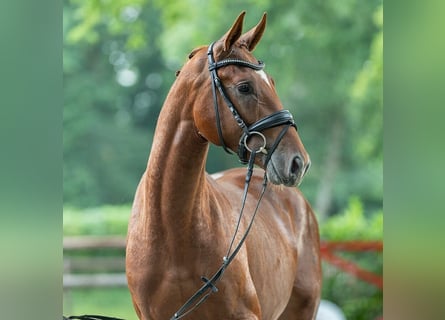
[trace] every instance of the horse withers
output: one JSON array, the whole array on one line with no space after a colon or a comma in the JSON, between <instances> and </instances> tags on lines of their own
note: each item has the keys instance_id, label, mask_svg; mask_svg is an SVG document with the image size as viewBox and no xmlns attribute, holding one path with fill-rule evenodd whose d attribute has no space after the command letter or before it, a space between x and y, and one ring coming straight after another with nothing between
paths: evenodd
<instances>
[{"instance_id":1,"label":"horse withers","mask_svg":"<svg viewBox=\"0 0 445 320\"><path fill-rule=\"evenodd\" d=\"M266 13L255 27L243 34L242 29L245 12L242 12L224 36L213 44L193 50L170 90L160 114L147 167L137 188L128 229L126 256L126 270L128 283L136 313L140 319L148 320L189 318L194 319L247 319L264 320L287 319L315 319L321 291L321 274L318 225L311 207L298 188L310 164L310 159L300 139L292 115L284 109L277 95L272 78L263 71L264 65L251 54L264 33L266 22ZM209 143L225 147L227 151L237 153L241 161L264 169L265 177L256 169L247 185L245 168L232 169L211 176L204 171ZM227 259L227 249L232 240L240 244L230 264L220 264ZM214 293L205 300L197 291L203 284L203 280ZM217 269L225 272L215 280L207 280ZM192 306L186 305L191 296L196 298ZM262 188L263 181L271 181L266 189ZM243 244L241 238L250 231ZM236 224L238 232L233 235Z\"/></svg>"}]
</instances>

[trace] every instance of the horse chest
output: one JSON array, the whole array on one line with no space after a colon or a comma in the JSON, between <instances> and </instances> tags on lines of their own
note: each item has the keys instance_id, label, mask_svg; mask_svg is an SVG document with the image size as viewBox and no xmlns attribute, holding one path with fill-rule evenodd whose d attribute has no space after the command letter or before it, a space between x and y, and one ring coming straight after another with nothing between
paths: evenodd
<instances>
[{"instance_id":1,"label":"horse chest","mask_svg":"<svg viewBox=\"0 0 445 320\"><path fill-rule=\"evenodd\" d=\"M193 311L193 319L276 320L283 313L287 318L311 320L319 300L321 274L318 251L318 231L316 223L309 228L303 217L313 213L303 197L295 192L266 186L268 181L274 184L294 187L300 184L310 165L310 159L300 139L291 111L283 109L270 78L262 70L265 65L251 54L262 35L265 27L265 14L257 26L242 34L243 12L223 37L209 46L195 50L181 70L161 110L148 165L135 197L133 214L129 225L126 268L129 288L139 319L179 319ZM248 164L248 170L234 169L212 177L204 173L209 143L221 145L226 151L237 150L241 161ZM262 175L252 174L254 163L265 170L264 181ZM306 256L300 253L314 252L314 257ZM316 281L307 281L308 275ZM222 101L228 108L224 111ZM209 297L206 301L203 293Z\"/></svg>"}]
</instances>

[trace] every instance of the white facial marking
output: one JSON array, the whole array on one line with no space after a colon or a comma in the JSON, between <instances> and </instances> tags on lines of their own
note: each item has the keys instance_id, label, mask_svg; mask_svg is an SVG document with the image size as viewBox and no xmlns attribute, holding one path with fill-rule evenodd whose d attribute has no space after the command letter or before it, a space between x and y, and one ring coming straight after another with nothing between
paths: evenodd
<instances>
[{"instance_id":1,"label":"white facial marking","mask_svg":"<svg viewBox=\"0 0 445 320\"><path fill-rule=\"evenodd\" d=\"M256 70L258 71L254 71L259 74L264 81L270 86L271 86L268 78L266 74L263 70Z\"/></svg>"}]
</instances>

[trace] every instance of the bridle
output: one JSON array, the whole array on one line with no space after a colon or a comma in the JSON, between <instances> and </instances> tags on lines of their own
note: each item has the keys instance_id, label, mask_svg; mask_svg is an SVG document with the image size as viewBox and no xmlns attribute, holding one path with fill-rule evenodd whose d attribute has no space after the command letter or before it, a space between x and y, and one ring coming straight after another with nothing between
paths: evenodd
<instances>
[{"instance_id":1,"label":"bridle","mask_svg":"<svg viewBox=\"0 0 445 320\"><path fill-rule=\"evenodd\" d=\"M203 276L200 278L204 283L184 304L169 320L175 320L183 318L194 310L200 305L213 293L218 291L215 284L222 276L226 269L233 260L241 248L249 233L267 186L267 177L266 172L264 175L263 184L258 201L250 221L244 234L233 251L232 250L233 244L239 229L244 210L256 155L262 153L267 155L265 162L266 167L273 153L285 134L291 126L297 129L291 113L287 110L281 110L273 113L261 119L250 125L247 125L226 93L224 88L217 74L217 70L222 67L229 65L237 65L243 67L247 67L256 70L262 70L265 64L260 61L257 64L242 60L236 59L226 59L216 62L213 55L213 48L214 42L209 46L207 54L208 56L209 69L211 76L214 107L216 116L216 125L220 142L225 151L231 154L233 153L226 145L223 138L216 89L219 91L237 123L243 131L239 141L238 152L238 157L243 164L248 164L247 172L245 182L241 208L236 227L229 246L226 256L223 257L223 262L221 266L210 279ZM266 149L266 138L261 131L282 125L285 126L277 137L275 141L269 149ZM263 144L256 149L248 147L248 138L254 135L258 136L263 139ZM248 152L250 152L250 157L247 159Z\"/></svg>"},{"instance_id":2,"label":"bridle","mask_svg":"<svg viewBox=\"0 0 445 320\"><path fill-rule=\"evenodd\" d=\"M238 152L241 163L248 164L248 168L246 176L241 208L234 234L233 235L226 256L223 257L223 264L209 280L205 277L200 277L205 284L191 296L185 303L171 318L171 320L181 319L193 311L207 299L211 293L217 292L218 290L215 284L222 276L226 269L233 260L241 248L248 235L259 207L267 186L267 177L265 173L262 188L257 204L247 228L243 236L233 251L232 250L235 238L238 232L246 201L254 164L256 154L261 153L266 154L265 166L266 166L276 148L286 132L291 126L297 129L296 125L291 114L288 110L284 110L278 111L259 120L249 126L243 120L235 107L225 92L225 90L217 74L217 70L222 67L229 65L237 65L243 67L247 67L256 70L262 70L264 67L264 63L260 61L256 64L246 61L237 59L227 59L215 62L213 54L213 48L214 42L208 48L208 53L209 70L211 75L214 106L216 117L217 130L220 142L225 151L231 154L233 153L226 145L224 141L222 132L216 89L217 88L226 103L237 123L243 131L242 135L239 141ZM283 125L285 125L273 144L267 151L266 147L266 138L261 131ZM123 319L98 315L84 315L80 316L73 316L67 317L63 316L63 320L79 319L80 320L123 320ZM261 137L263 141L263 145L255 149L249 147L247 141L253 134ZM250 152L250 156L247 161L247 153Z\"/></svg>"},{"instance_id":3,"label":"bridle","mask_svg":"<svg viewBox=\"0 0 445 320\"><path fill-rule=\"evenodd\" d=\"M281 110L271 114L261 119L250 125L247 125L240 115L238 111L227 95L222 83L217 74L217 69L230 65L235 65L243 67L247 67L258 71L263 69L265 65L262 61L258 61L258 64L238 59L226 59L215 62L213 51L214 42L209 47L207 52L209 65L208 68L211 75L213 99L216 121L217 130L220 143L225 151L231 154L233 153L225 144L222 131L216 88L217 88L238 125L243 131L239 141L238 150L238 157L243 164L247 164L247 151L252 152L247 144L249 137L256 135L263 139L263 145L258 152L261 152L268 155L265 162L266 167L273 152L291 125L296 129L298 129L291 113L287 110ZM266 138L261 131L282 125L286 125L269 150L266 149Z\"/></svg>"}]
</instances>

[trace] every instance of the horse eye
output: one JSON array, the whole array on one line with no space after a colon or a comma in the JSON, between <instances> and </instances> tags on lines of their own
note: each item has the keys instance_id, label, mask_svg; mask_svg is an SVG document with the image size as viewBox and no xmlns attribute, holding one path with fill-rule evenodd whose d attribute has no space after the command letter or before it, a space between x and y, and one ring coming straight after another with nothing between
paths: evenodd
<instances>
[{"instance_id":1,"label":"horse eye","mask_svg":"<svg viewBox=\"0 0 445 320\"><path fill-rule=\"evenodd\" d=\"M244 94L248 94L252 92L252 90L251 86L247 83L242 83L238 85L237 88L239 92Z\"/></svg>"}]
</instances>

